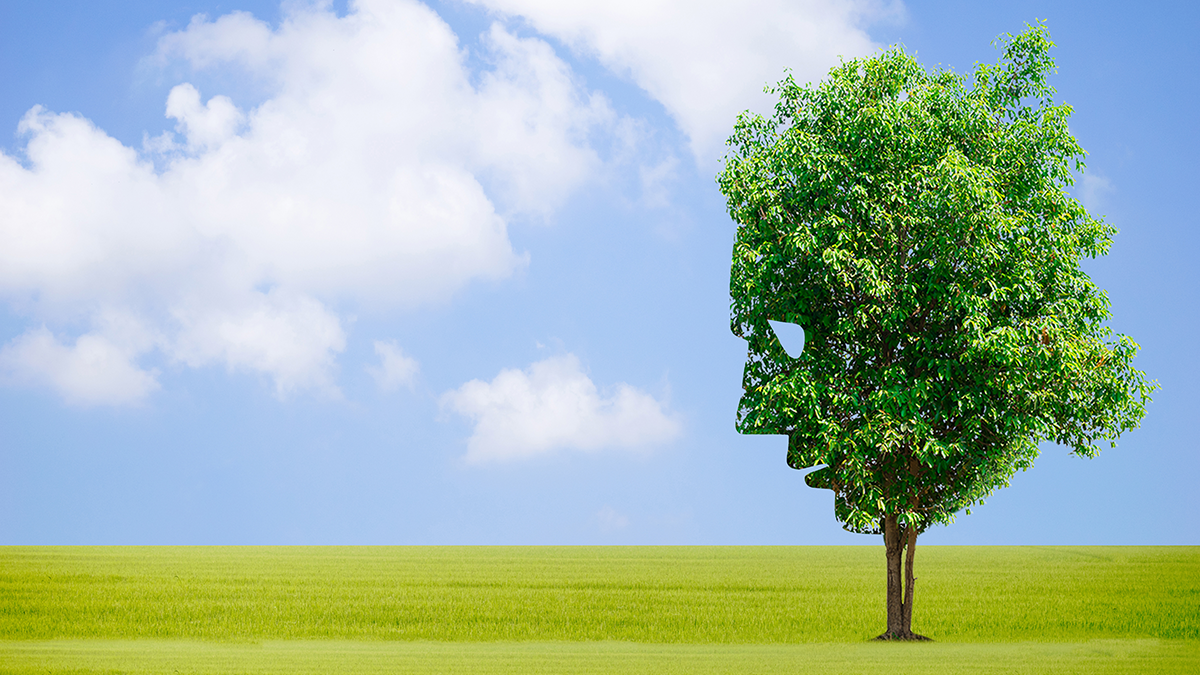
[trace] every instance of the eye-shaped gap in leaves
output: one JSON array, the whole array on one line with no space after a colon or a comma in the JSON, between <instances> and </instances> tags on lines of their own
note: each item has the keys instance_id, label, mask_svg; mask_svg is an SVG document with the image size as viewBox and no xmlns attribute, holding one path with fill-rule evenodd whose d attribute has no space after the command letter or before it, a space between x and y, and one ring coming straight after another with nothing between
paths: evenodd
<instances>
[{"instance_id":1,"label":"eye-shaped gap in leaves","mask_svg":"<svg viewBox=\"0 0 1200 675\"><path fill-rule=\"evenodd\" d=\"M805 333L803 328L797 324L773 320L768 321L777 338L790 358L800 358L805 344Z\"/></svg>"}]
</instances>

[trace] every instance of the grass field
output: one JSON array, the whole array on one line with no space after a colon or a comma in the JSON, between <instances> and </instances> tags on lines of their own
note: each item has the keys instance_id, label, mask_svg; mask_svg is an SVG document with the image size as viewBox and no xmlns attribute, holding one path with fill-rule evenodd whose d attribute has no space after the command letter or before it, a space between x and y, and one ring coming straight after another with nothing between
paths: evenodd
<instances>
[{"instance_id":1,"label":"grass field","mask_svg":"<svg viewBox=\"0 0 1200 675\"><path fill-rule=\"evenodd\" d=\"M938 640L930 645L886 645L867 642L883 629L883 547L214 547L114 548L0 547L0 673L305 672L699 672L1200 672L1200 547L926 547L918 550L918 589L913 628Z\"/></svg>"}]
</instances>

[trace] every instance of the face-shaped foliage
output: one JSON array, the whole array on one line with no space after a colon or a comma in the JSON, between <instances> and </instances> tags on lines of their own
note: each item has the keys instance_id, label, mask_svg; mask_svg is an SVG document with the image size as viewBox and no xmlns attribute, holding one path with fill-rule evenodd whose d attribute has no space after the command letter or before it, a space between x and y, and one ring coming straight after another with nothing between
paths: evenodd
<instances>
[{"instance_id":1,"label":"face-shaped foliage","mask_svg":"<svg viewBox=\"0 0 1200 675\"><path fill-rule=\"evenodd\" d=\"M1007 41L1000 64L977 67L970 89L963 77L944 71L929 73L899 48L842 64L816 87L799 87L789 76L774 90L780 97L774 117L739 116L719 183L738 228L731 273L732 330L750 346L736 423L739 432L788 435L788 464L796 468L826 465L805 477L808 485L835 491L835 515L851 531L876 532L887 513L919 531L981 500L1036 458L1039 441L1052 440L1088 457L1140 421L1151 385L1130 363L1138 346L1125 336L1109 341L1107 298L1078 267L1082 256L1102 255L1114 232L1065 192L1084 154L1066 127L1069 106L1053 104L1045 76L1053 69L1045 27L1038 25ZM796 323L805 329L804 351L794 359L781 346L769 321Z\"/></svg>"}]
</instances>

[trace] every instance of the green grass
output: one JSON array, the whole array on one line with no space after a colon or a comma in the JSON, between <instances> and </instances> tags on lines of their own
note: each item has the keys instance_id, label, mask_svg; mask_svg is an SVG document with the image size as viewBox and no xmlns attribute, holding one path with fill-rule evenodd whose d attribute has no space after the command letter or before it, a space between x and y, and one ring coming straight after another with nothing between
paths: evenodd
<instances>
[{"instance_id":1,"label":"green grass","mask_svg":"<svg viewBox=\"0 0 1200 675\"><path fill-rule=\"evenodd\" d=\"M825 675L876 673L899 675L934 673L938 675L1031 673L1095 675L1135 673L1195 674L1200 663L1200 647L1195 642L1127 641L1097 641L1084 643L894 644L873 643L777 645L657 645L615 642L585 643L443 643L415 642L276 641L255 644L174 641L81 641L0 643L0 673L168 673L317 675L390 673L508 675L589 673L594 674L667 675L819 673Z\"/></svg>"},{"instance_id":2,"label":"green grass","mask_svg":"<svg viewBox=\"0 0 1200 675\"><path fill-rule=\"evenodd\" d=\"M918 589L913 628L939 641L931 645L877 645L866 641L884 628L884 562L881 547L79 547L0 547L0 672L599 672L601 666L623 672L873 672L877 663L899 661L921 672L1200 672L1200 547L923 547L917 551Z\"/></svg>"}]
</instances>

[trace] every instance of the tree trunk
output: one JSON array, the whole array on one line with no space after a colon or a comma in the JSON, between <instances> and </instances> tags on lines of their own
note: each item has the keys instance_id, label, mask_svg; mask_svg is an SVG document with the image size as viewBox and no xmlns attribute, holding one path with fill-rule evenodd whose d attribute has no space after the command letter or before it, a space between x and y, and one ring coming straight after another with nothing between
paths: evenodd
<instances>
[{"instance_id":1,"label":"tree trunk","mask_svg":"<svg viewBox=\"0 0 1200 675\"><path fill-rule=\"evenodd\" d=\"M917 534L916 530L900 526L894 514L884 518L884 540L887 559L887 629L885 633L877 637L878 640L929 640L925 637L911 631L912 608L915 589L914 558ZM904 553L906 547L908 552L906 560Z\"/></svg>"},{"instance_id":2,"label":"tree trunk","mask_svg":"<svg viewBox=\"0 0 1200 675\"><path fill-rule=\"evenodd\" d=\"M903 604L901 568L902 570L903 542L901 529L894 515L887 515L884 521L884 539L887 562L887 628L884 635L894 639L902 633Z\"/></svg>"},{"instance_id":3,"label":"tree trunk","mask_svg":"<svg viewBox=\"0 0 1200 675\"><path fill-rule=\"evenodd\" d=\"M914 593L915 589L914 562L917 533L915 529L908 527L907 536L907 550L905 558L905 582L906 590L902 613L901 629L903 634L912 635L911 625Z\"/></svg>"}]
</instances>

